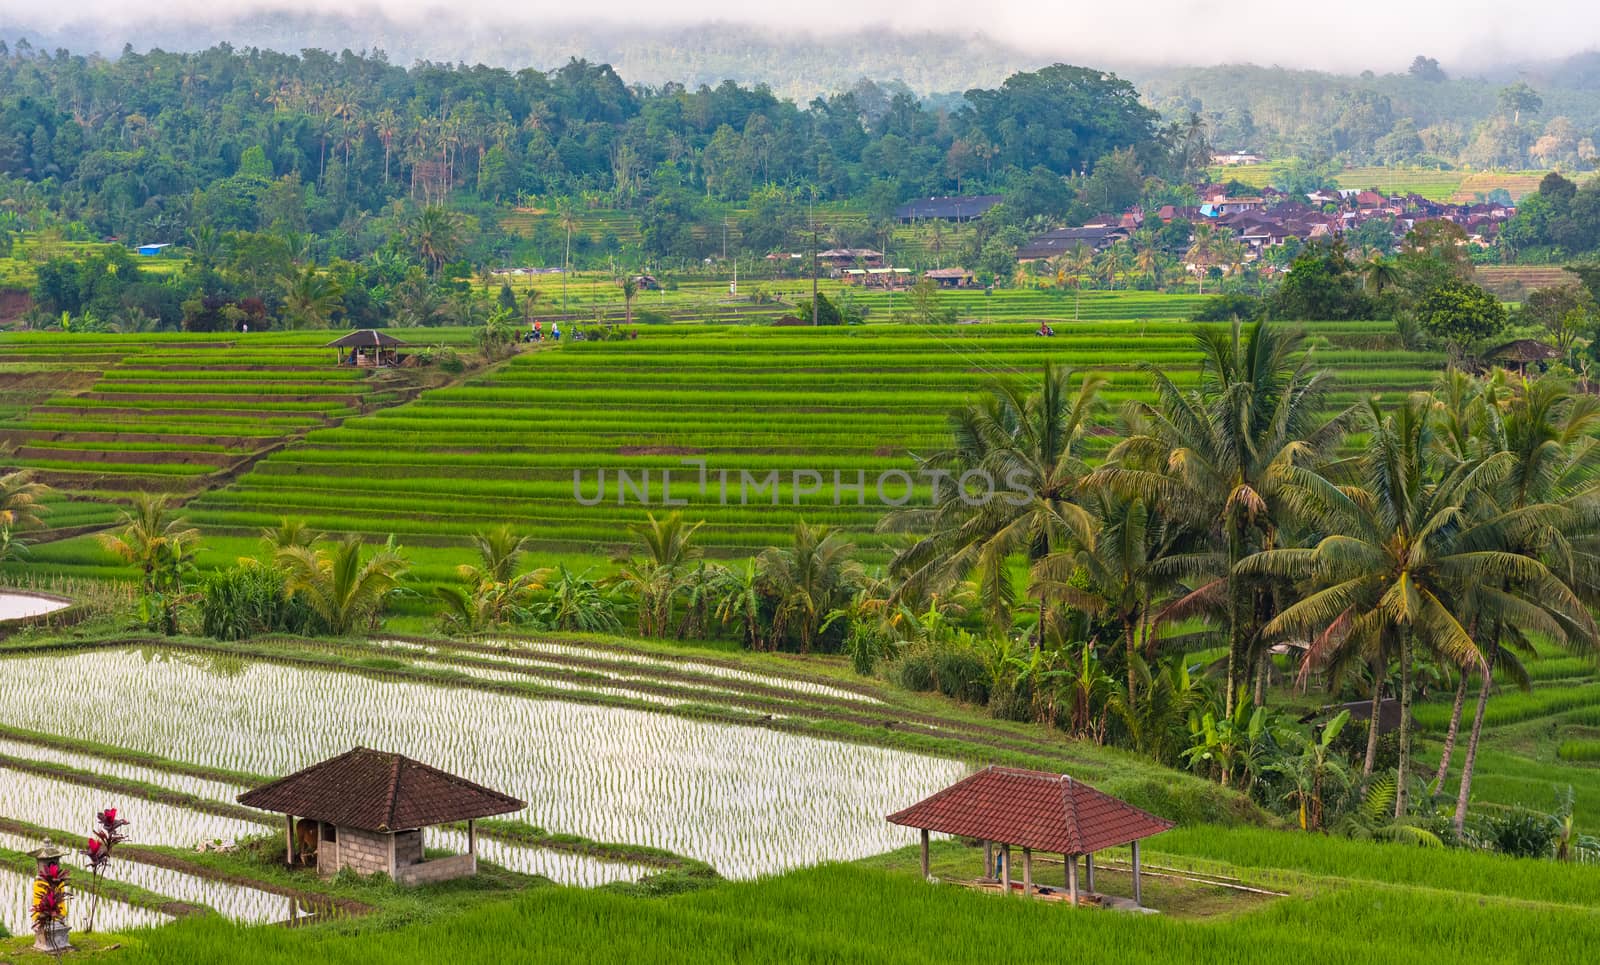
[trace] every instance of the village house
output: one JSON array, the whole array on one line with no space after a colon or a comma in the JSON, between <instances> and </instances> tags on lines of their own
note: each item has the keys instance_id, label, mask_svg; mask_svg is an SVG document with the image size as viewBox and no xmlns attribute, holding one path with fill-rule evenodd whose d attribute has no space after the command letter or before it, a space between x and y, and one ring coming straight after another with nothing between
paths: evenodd
<instances>
[{"instance_id":1,"label":"village house","mask_svg":"<svg viewBox=\"0 0 1600 965\"><path fill-rule=\"evenodd\" d=\"M1002 195L979 195L975 196L953 196L919 199L900 206L896 211L895 217L902 223L930 220L961 222L977 219L1003 200Z\"/></svg>"}]
</instances>

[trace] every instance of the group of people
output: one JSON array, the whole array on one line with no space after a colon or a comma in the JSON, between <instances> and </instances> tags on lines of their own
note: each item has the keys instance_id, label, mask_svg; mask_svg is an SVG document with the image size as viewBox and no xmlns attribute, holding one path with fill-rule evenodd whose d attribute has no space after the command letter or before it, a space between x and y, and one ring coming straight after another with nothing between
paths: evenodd
<instances>
[{"instance_id":1,"label":"group of people","mask_svg":"<svg viewBox=\"0 0 1600 965\"><path fill-rule=\"evenodd\" d=\"M562 340L563 335L558 322L553 322L547 336L540 321L534 321L531 328L525 332L518 330L515 334L516 341L527 343L538 343L547 339L558 342ZM603 329L599 335L587 335L584 331L574 329L570 335L570 340L574 342L586 341L598 338L603 338L606 333ZM638 339L638 328L632 328L624 335L628 339ZM614 330L611 334L616 337Z\"/></svg>"},{"instance_id":2,"label":"group of people","mask_svg":"<svg viewBox=\"0 0 1600 965\"><path fill-rule=\"evenodd\" d=\"M1055 334L1053 327L1046 322L1041 321L1040 327L1035 334L1042 337L1053 337Z\"/></svg>"},{"instance_id":3,"label":"group of people","mask_svg":"<svg viewBox=\"0 0 1600 965\"><path fill-rule=\"evenodd\" d=\"M534 321L531 329L521 336L520 340L524 342L542 342L545 337L539 321ZM558 342L563 338L558 322L554 322L551 327L550 338ZM582 336L574 336L578 338Z\"/></svg>"}]
</instances>

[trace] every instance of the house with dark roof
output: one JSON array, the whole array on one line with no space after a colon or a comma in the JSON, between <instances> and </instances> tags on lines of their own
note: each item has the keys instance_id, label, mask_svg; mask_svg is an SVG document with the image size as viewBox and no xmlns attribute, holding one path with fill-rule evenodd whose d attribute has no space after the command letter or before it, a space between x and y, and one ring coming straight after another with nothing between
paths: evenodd
<instances>
[{"instance_id":1,"label":"house with dark roof","mask_svg":"<svg viewBox=\"0 0 1600 965\"><path fill-rule=\"evenodd\" d=\"M1116 224L1056 229L1034 237L1018 249L1017 255L1019 262L1045 260L1072 251L1081 246L1097 252L1104 250L1119 241L1127 239L1131 234L1128 230Z\"/></svg>"},{"instance_id":2,"label":"house with dark roof","mask_svg":"<svg viewBox=\"0 0 1600 965\"><path fill-rule=\"evenodd\" d=\"M899 207L896 211L896 218L903 223L923 220L941 220L961 222L978 218L1003 200L1002 195L980 195L976 196L948 196L919 199Z\"/></svg>"},{"instance_id":3,"label":"house with dark roof","mask_svg":"<svg viewBox=\"0 0 1600 965\"><path fill-rule=\"evenodd\" d=\"M476 874L476 819L523 810L525 802L395 753L357 748L237 796L239 804L287 815L287 862L292 866L312 866L322 875L332 875L347 868L362 874L387 873L397 884L414 885L438 882ZM465 821L467 826L467 854L424 860L424 828Z\"/></svg>"}]
</instances>

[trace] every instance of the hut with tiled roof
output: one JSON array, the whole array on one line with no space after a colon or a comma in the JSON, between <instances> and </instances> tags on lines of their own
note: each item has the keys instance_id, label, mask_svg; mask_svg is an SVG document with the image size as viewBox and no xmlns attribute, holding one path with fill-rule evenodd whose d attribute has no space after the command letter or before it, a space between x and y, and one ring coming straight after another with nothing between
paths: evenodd
<instances>
[{"instance_id":1,"label":"hut with tiled roof","mask_svg":"<svg viewBox=\"0 0 1600 965\"><path fill-rule=\"evenodd\" d=\"M292 866L314 866L324 876L348 868L362 874L386 873L399 884L417 885L473 875L476 871L476 819L518 811L526 806L525 802L395 753L357 747L345 753L239 795L239 804L287 815L287 862ZM425 861L423 831L427 827L465 821L467 826L468 853Z\"/></svg>"},{"instance_id":2,"label":"hut with tiled roof","mask_svg":"<svg viewBox=\"0 0 1600 965\"><path fill-rule=\"evenodd\" d=\"M1066 864L1068 897L1074 905L1080 901L1078 857L1085 858L1085 891L1094 892L1094 853L1131 844L1134 904L1142 903L1139 840L1172 828L1175 823L1151 814L1064 775L1029 770L990 766L887 818L890 823L921 829L922 872L928 876L930 831L983 840L985 847L985 876L993 866L992 845L999 844L1002 850L999 878L1004 893L1012 891L1010 848L1023 849L1023 895L1037 894L1032 875L1033 851L1061 853Z\"/></svg>"}]
</instances>

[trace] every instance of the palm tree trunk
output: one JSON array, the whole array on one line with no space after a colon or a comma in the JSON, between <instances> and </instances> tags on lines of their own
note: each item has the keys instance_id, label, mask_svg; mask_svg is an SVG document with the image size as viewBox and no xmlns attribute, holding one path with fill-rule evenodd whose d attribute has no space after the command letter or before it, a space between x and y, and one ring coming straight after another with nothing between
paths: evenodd
<instances>
[{"instance_id":1,"label":"palm tree trunk","mask_svg":"<svg viewBox=\"0 0 1600 965\"><path fill-rule=\"evenodd\" d=\"M1498 656L1498 632L1491 643L1480 678L1480 689L1477 700L1473 722L1464 759L1456 809L1453 818L1453 825L1458 838L1462 835L1470 797L1471 785L1482 726L1491 689L1493 668Z\"/></svg>"},{"instance_id":2,"label":"palm tree trunk","mask_svg":"<svg viewBox=\"0 0 1600 965\"><path fill-rule=\"evenodd\" d=\"M1134 622L1128 621L1126 625L1125 638L1127 670L1127 686L1126 701L1131 716L1137 706L1136 693L1136 683L1135 656L1137 645Z\"/></svg>"},{"instance_id":3,"label":"palm tree trunk","mask_svg":"<svg viewBox=\"0 0 1600 965\"><path fill-rule=\"evenodd\" d=\"M1239 678L1239 664L1243 649L1243 622L1241 612L1241 595L1238 590L1238 581L1234 571L1241 557L1242 534L1238 532L1238 522L1229 520L1228 566L1228 585L1229 649L1226 681L1225 714L1231 719L1234 711L1237 686Z\"/></svg>"},{"instance_id":4,"label":"palm tree trunk","mask_svg":"<svg viewBox=\"0 0 1600 965\"><path fill-rule=\"evenodd\" d=\"M1397 820L1405 817L1408 801L1408 770L1410 763L1410 726L1409 713L1411 697L1411 645L1409 628L1402 627L1400 631L1400 662L1401 678L1400 689L1399 756L1394 815Z\"/></svg>"},{"instance_id":5,"label":"palm tree trunk","mask_svg":"<svg viewBox=\"0 0 1600 965\"><path fill-rule=\"evenodd\" d=\"M1450 766L1462 716L1467 689L1468 675L1463 667L1453 706L1452 713L1441 755L1441 759L1434 783L1434 793L1438 792L1442 787Z\"/></svg>"},{"instance_id":6,"label":"palm tree trunk","mask_svg":"<svg viewBox=\"0 0 1600 965\"><path fill-rule=\"evenodd\" d=\"M1370 778L1374 769L1380 729L1379 725L1382 695L1382 678L1380 669L1375 667L1373 673L1373 693L1369 717L1367 742L1361 783L1364 789Z\"/></svg>"}]
</instances>

